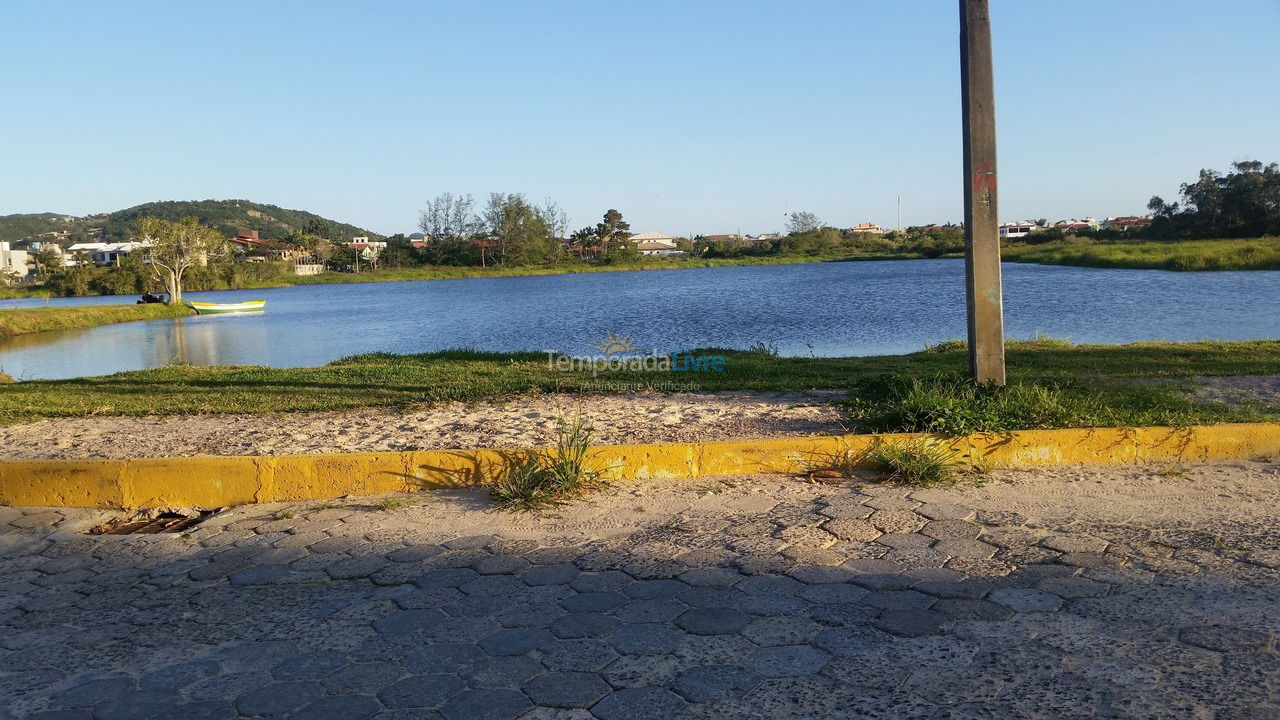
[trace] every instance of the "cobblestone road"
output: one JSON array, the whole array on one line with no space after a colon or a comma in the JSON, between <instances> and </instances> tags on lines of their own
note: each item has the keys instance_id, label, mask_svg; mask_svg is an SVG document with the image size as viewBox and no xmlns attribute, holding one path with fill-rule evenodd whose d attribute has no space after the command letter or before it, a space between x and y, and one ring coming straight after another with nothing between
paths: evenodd
<instances>
[{"instance_id":1,"label":"cobblestone road","mask_svg":"<svg viewBox=\"0 0 1280 720\"><path fill-rule=\"evenodd\" d=\"M394 510L378 509L365 500L238 508L218 514L184 535L95 537L79 533L109 516L99 511L0 508L0 621L0 685L9 717L115 720L130 718L553 719L645 720L649 718L1278 718L1280 667L1273 638L1280 627L1280 537L1271 525L1103 522L1087 517L1040 518L963 504L946 491L821 486L770 477L766 493L746 481L640 488L573 508L558 518L514 518L489 512L479 492L436 493Z\"/></svg>"}]
</instances>

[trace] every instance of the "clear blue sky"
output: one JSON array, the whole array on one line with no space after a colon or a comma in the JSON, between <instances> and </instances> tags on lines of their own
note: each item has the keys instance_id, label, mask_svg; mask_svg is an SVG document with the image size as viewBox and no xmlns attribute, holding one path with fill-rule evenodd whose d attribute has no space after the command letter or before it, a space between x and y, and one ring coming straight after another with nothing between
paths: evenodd
<instances>
[{"instance_id":1,"label":"clear blue sky","mask_svg":"<svg viewBox=\"0 0 1280 720\"><path fill-rule=\"evenodd\" d=\"M809 209L832 224L895 223L895 197L902 195L904 224L958 220L961 215L957 9L955 0L796 2L284 2L81 2L0 0L0 153L0 213L51 211L85 214L161 199L247 198L315 212L382 232L412 231L425 200L441 192L515 191L560 202L576 228L592 223L610 206L622 210L636 230L678 233L763 232L780 228L785 210ZM1003 219L1140 213L1153 193L1170 197L1202 167L1224 168L1237 159L1280 161L1280 0L992 0Z\"/></svg>"}]
</instances>

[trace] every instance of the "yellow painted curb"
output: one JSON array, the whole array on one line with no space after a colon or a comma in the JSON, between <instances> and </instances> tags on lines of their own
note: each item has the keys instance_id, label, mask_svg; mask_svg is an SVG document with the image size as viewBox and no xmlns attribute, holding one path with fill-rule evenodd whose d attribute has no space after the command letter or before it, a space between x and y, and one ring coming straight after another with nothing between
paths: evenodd
<instances>
[{"instance_id":1,"label":"yellow painted curb","mask_svg":"<svg viewBox=\"0 0 1280 720\"><path fill-rule=\"evenodd\" d=\"M245 457L217 456L107 460L0 460L0 504L13 505L124 508L211 508L257 502L296 501L480 484L495 476L513 451L476 449L470 450ZM1186 427L1102 428L985 433L952 439L936 438L971 458L1002 466L1027 466L1164 461L1198 462L1280 456L1280 422ZM883 434L598 447L592 456L614 481L801 472L834 466L866 466L865 454L877 444L910 441L930 435Z\"/></svg>"}]
</instances>

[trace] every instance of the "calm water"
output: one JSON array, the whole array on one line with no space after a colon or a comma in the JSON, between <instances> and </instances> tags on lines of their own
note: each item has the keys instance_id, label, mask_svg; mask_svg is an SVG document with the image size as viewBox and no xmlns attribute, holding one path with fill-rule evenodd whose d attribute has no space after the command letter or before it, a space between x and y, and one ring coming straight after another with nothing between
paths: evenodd
<instances>
[{"instance_id":1,"label":"calm water","mask_svg":"<svg viewBox=\"0 0 1280 720\"><path fill-rule=\"evenodd\" d=\"M744 347L760 341L776 344L784 355L869 355L907 352L965 335L963 260L865 262L350 285L322 285L264 290L191 293L189 299L223 302L265 298L268 310L263 314L139 322L0 340L0 369L18 379L97 375L174 363L308 366L371 350L405 353L464 346L490 350L554 350L583 355L607 333L628 334L635 345L664 352L701 347ZM1005 264L1006 329L1012 339L1042 333L1079 342L1104 342L1274 339L1280 336L1280 271L1178 273ZM133 297L54 299L50 304L120 303ZM0 301L0 307L43 305L43 300Z\"/></svg>"}]
</instances>

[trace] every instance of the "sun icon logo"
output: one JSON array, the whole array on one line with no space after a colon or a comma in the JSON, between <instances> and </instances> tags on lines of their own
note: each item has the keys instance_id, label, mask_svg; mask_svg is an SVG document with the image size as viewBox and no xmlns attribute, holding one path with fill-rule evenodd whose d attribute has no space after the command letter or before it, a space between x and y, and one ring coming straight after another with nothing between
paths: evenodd
<instances>
[{"instance_id":1,"label":"sun icon logo","mask_svg":"<svg viewBox=\"0 0 1280 720\"><path fill-rule=\"evenodd\" d=\"M631 333L621 336L615 336L610 330L599 344L591 346L591 349L598 350L605 355L633 352L639 349L637 346L633 345L630 339Z\"/></svg>"}]
</instances>

